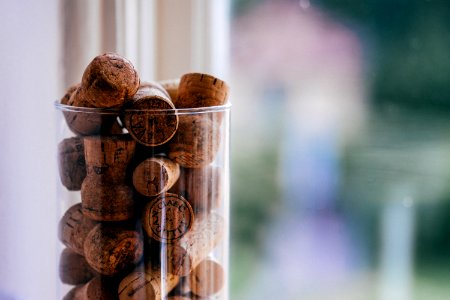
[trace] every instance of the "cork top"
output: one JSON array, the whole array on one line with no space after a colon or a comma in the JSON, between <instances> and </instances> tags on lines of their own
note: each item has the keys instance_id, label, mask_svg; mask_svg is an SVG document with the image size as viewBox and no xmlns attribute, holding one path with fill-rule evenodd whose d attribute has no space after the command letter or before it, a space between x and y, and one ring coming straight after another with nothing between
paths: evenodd
<instances>
[{"instance_id":1,"label":"cork top","mask_svg":"<svg viewBox=\"0 0 450 300\"><path fill-rule=\"evenodd\" d=\"M194 220L194 213L192 208L188 201L182 197L176 194L166 193L167 194L162 194L146 206L143 217L143 225L148 235L158 241L165 243L172 243L180 239L188 232L192 225Z\"/></svg>"},{"instance_id":2,"label":"cork top","mask_svg":"<svg viewBox=\"0 0 450 300\"><path fill-rule=\"evenodd\" d=\"M125 58L113 53L105 53L94 58L84 71L81 84L84 97L95 107L103 108L118 107L122 106L126 100L132 97L138 89L140 81L138 74L131 62Z\"/></svg>"}]
</instances>

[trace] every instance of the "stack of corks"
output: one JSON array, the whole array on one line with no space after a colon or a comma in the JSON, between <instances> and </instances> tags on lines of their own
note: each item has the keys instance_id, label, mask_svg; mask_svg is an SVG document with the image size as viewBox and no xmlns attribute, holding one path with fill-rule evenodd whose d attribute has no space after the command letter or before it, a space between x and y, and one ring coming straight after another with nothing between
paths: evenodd
<instances>
[{"instance_id":1,"label":"stack of corks","mask_svg":"<svg viewBox=\"0 0 450 300\"><path fill-rule=\"evenodd\" d=\"M67 126L74 135L63 140L58 144L59 166L61 183L67 190L80 193L81 202L71 206L63 215L59 224L59 238L64 247L60 257L60 279L65 284L74 286L62 299L121 299L147 300L160 299L205 299L218 296L223 289L225 278L224 267L211 255L224 241L227 220L221 215L223 179L221 165L214 163L220 153L223 125L223 110L200 111L195 109L227 105L228 87L224 81L208 74L188 73L178 79L158 82L142 81L131 62L113 52L95 57L85 70L80 83L69 88L60 102Z\"/></svg>"}]
</instances>

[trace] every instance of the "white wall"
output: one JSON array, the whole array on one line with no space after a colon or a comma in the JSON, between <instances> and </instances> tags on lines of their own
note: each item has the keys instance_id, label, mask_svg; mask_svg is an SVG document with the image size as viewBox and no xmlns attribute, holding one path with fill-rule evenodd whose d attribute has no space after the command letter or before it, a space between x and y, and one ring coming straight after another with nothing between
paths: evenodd
<instances>
[{"instance_id":1,"label":"white wall","mask_svg":"<svg viewBox=\"0 0 450 300\"><path fill-rule=\"evenodd\" d=\"M0 0L0 164L0 299L28 299L32 300L47 299L54 299L56 271L55 230L55 156L54 115L53 102L60 92L58 88L59 37L58 0L35 1L31 0L12 1Z\"/></svg>"}]
</instances>

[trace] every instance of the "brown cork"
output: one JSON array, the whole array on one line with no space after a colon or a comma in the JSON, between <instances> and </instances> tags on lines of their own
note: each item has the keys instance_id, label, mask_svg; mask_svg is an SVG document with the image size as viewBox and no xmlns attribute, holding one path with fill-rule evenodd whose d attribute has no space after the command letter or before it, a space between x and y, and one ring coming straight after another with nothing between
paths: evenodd
<instances>
[{"instance_id":1,"label":"brown cork","mask_svg":"<svg viewBox=\"0 0 450 300\"><path fill-rule=\"evenodd\" d=\"M203 167L213 162L220 146L220 128L218 123L214 121L206 114L200 114L196 115L179 115L179 124L177 132L170 142L168 156L173 160L182 166L188 168L198 168Z\"/></svg>"},{"instance_id":2,"label":"brown cork","mask_svg":"<svg viewBox=\"0 0 450 300\"><path fill-rule=\"evenodd\" d=\"M98 223L84 216L82 212L81 203L79 203L74 205L67 210L62 218L59 223L59 238L64 245L79 254L84 255L84 242L86 237L89 233Z\"/></svg>"},{"instance_id":3,"label":"brown cork","mask_svg":"<svg viewBox=\"0 0 450 300\"><path fill-rule=\"evenodd\" d=\"M157 146L165 143L172 138L176 131L178 126L178 117L173 111L175 107L172 102L168 93L162 86L157 83L146 82L142 84L137 92L127 105L123 118L125 126L131 135L140 143L147 146Z\"/></svg>"},{"instance_id":4,"label":"brown cork","mask_svg":"<svg viewBox=\"0 0 450 300\"><path fill-rule=\"evenodd\" d=\"M88 180L98 180L105 184L109 183L113 184L118 183L123 183L126 177L126 169L133 156L135 149L135 141L127 135L117 135L113 136L90 136L84 138L85 156L86 163Z\"/></svg>"},{"instance_id":5,"label":"brown cork","mask_svg":"<svg viewBox=\"0 0 450 300\"><path fill-rule=\"evenodd\" d=\"M125 184L127 167L133 156L135 148L135 141L126 135L117 135L108 137L92 136L84 138L86 166L87 166L87 175L82 184L81 190L81 194L83 213L88 217L94 220L101 221L122 221L130 219L134 213L133 189L129 186Z\"/></svg>"},{"instance_id":6,"label":"brown cork","mask_svg":"<svg viewBox=\"0 0 450 300\"><path fill-rule=\"evenodd\" d=\"M104 184L100 181L92 180L85 180L82 185L81 191L82 207L83 214L90 219L97 221L123 221L131 219L134 215L134 211L135 203L133 197L133 190L130 186L123 184Z\"/></svg>"},{"instance_id":7,"label":"brown cork","mask_svg":"<svg viewBox=\"0 0 450 300\"><path fill-rule=\"evenodd\" d=\"M111 276L117 274L123 270L132 267L138 263L143 254L143 245L142 236L136 231L122 228L117 225L99 224L93 228L86 238L84 245L85 258L91 267L100 274Z\"/></svg>"},{"instance_id":8,"label":"brown cork","mask_svg":"<svg viewBox=\"0 0 450 300\"><path fill-rule=\"evenodd\" d=\"M219 207L221 203L222 192L221 169L215 166L209 166L202 168L197 168L193 169L189 168L181 168L180 176L177 182L169 191L173 193L181 195L189 201L195 213L204 212L208 212L211 210Z\"/></svg>"},{"instance_id":9,"label":"brown cork","mask_svg":"<svg viewBox=\"0 0 450 300\"><path fill-rule=\"evenodd\" d=\"M92 135L101 133L102 134L112 134L116 132L117 124L117 118L120 112L111 110L107 111L97 111L93 110L93 106L88 102L87 102L82 93L82 88L80 87L73 91L66 105L72 106L74 108L66 108L63 112L67 124L71 131L78 135ZM62 98L65 99L66 95Z\"/></svg>"},{"instance_id":10,"label":"brown cork","mask_svg":"<svg viewBox=\"0 0 450 300\"><path fill-rule=\"evenodd\" d=\"M69 99L70 99L72 95L77 89L81 84L79 83L68 88L66 92L62 98L60 99L60 103L66 105L70 105L69 103Z\"/></svg>"},{"instance_id":11,"label":"brown cork","mask_svg":"<svg viewBox=\"0 0 450 300\"><path fill-rule=\"evenodd\" d=\"M165 264L167 268L167 272L174 275L181 276L186 276L190 274L191 268L191 259L189 255L185 249L181 246L168 244L162 247L161 252L161 259Z\"/></svg>"},{"instance_id":12,"label":"brown cork","mask_svg":"<svg viewBox=\"0 0 450 300\"><path fill-rule=\"evenodd\" d=\"M65 248L61 253L59 263L59 275L61 282L72 285L77 285L85 283L92 279L97 273L91 268L83 256L68 248Z\"/></svg>"},{"instance_id":13,"label":"brown cork","mask_svg":"<svg viewBox=\"0 0 450 300\"><path fill-rule=\"evenodd\" d=\"M97 276L80 288L76 295L80 298L75 297L74 300L118 300L117 289L117 284L114 279L102 276Z\"/></svg>"},{"instance_id":14,"label":"brown cork","mask_svg":"<svg viewBox=\"0 0 450 300\"><path fill-rule=\"evenodd\" d=\"M180 239L175 243L185 249L191 260L191 268L194 268L212 252L219 244L223 239L226 230L224 218L215 213L196 214L196 218L190 230Z\"/></svg>"},{"instance_id":15,"label":"brown cork","mask_svg":"<svg viewBox=\"0 0 450 300\"><path fill-rule=\"evenodd\" d=\"M160 264L156 264L148 263L146 266L145 273L147 274L148 278L153 286L155 293L155 300L160 300L167 296L172 289L179 283L180 277L176 275L169 273L162 269Z\"/></svg>"},{"instance_id":16,"label":"brown cork","mask_svg":"<svg viewBox=\"0 0 450 300\"><path fill-rule=\"evenodd\" d=\"M156 298L154 289L150 279L148 277L143 271L136 271L138 272L133 272L128 275L120 282L118 290L118 295L120 300L153 300Z\"/></svg>"},{"instance_id":17,"label":"brown cork","mask_svg":"<svg viewBox=\"0 0 450 300\"><path fill-rule=\"evenodd\" d=\"M191 300L192 298L188 296L171 296L166 299L168 300Z\"/></svg>"},{"instance_id":18,"label":"brown cork","mask_svg":"<svg viewBox=\"0 0 450 300\"><path fill-rule=\"evenodd\" d=\"M227 101L229 89L225 82L211 75L199 73L189 73L183 75L180 80L178 90L178 97L173 102L177 108L192 108L216 106L224 105Z\"/></svg>"},{"instance_id":19,"label":"brown cork","mask_svg":"<svg viewBox=\"0 0 450 300\"><path fill-rule=\"evenodd\" d=\"M160 195L152 201L148 203L145 207L142 219L143 228L144 228L148 236L163 243L172 243L182 238L190 229L194 221L194 213L191 206L188 201L179 195L169 193L165 193Z\"/></svg>"},{"instance_id":20,"label":"brown cork","mask_svg":"<svg viewBox=\"0 0 450 300\"><path fill-rule=\"evenodd\" d=\"M155 157L149 158L140 163L134 170L132 179L134 187L140 194L151 197L158 195L169 190L175 183L177 181L180 174L180 168L178 164L167 158L160 156L162 157Z\"/></svg>"},{"instance_id":21,"label":"brown cork","mask_svg":"<svg viewBox=\"0 0 450 300\"><path fill-rule=\"evenodd\" d=\"M160 81L158 82L167 92L172 100L172 102L176 100L178 97L178 89L180 81L179 77L178 79L172 79Z\"/></svg>"},{"instance_id":22,"label":"brown cork","mask_svg":"<svg viewBox=\"0 0 450 300\"><path fill-rule=\"evenodd\" d=\"M200 262L194 269L189 276L189 282L193 293L199 296L206 297L213 295L217 293L222 289L224 285L225 277L224 270L220 264L210 259L207 259Z\"/></svg>"},{"instance_id":23,"label":"brown cork","mask_svg":"<svg viewBox=\"0 0 450 300\"><path fill-rule=\"evenodd\" d=\"M78 137L73 137L62 140L58 145L58 165L61 182L68 190L72 191L76 191L81 189L81 185L83 181L86 176L86 166L85 162L83 140Z\"/></svg>"},{"instance_id":24,"label":"brown cork","mask_svg":"<svg viewBox=\"0 0 450 300\"><path fill-rule=\"evenodd\" d=\"M153 264L147 263L145 266L145 270L140 270L132 272L123 279L119 285L118 293L120 300L161 300L179 283L179 276L168 273L161 269L160 264Z\"/></svg>"},{"instance_id":25,"label":"brown cork","mask_svg":"<svg viewBox=\"0 0 450 300\"><path fill-rule=\"evenodd\" d=\"M120 107L137 92L140 81L138 74L131 62L125 58L113 53L105 53L94 58L84 71L81 84L83 97L94 107L101 108L105 108Z\"/></svg>"}]
</instances>

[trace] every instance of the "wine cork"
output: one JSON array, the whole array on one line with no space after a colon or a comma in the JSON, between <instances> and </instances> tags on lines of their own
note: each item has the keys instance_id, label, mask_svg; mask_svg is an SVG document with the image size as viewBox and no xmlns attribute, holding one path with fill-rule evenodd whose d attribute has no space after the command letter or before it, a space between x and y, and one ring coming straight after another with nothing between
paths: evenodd
<instances>
[{"instance_id":1,"label":"wine cork","mask_svg":"<svg viewBox=\"0 0 450 300\"><path fill-rule=\"evenodd\" d=\"M167 158L160 156L162 157L153 157L145 160L138 165L134 170L132 179L135 189L141 194L150 197L156 196L169 190L175 183L177 181L180 174L180 168L178 164Z\"/></svg>"},{"instance_id":2,"label":"wine cork","mask_svg":"<svg viewBox=\"0 0 450 300\"><path fill-rule=\"evenodd\" d=\"M79 83L74 85L73 85L69 87L64 95L60 100L60 103L66 105L70 105L69 102L69 100L74 92L76 91L81 84Z\"/></svg>"},{"instance_id":3,"label":"wine cork","mask_svg":"<svg viewBox=\"0 0 450 300\"><path fill-rule=\"evenodd\" d=\"M213 162L220 146L220 128L218 123L214 121L206 114L199 114L197 115L180 115L179 120L179 124L177 132L170 142L168 147L169 149L168 156L173 160L182 166L188 168L201 168Z\"/></svg>"},{"instance_id":4,"label":"wine cork","mask_svg":"<svg viewBox=\"0 0 450 300\"><path fill-rule=\"evenodd\" d=\"M211 75L199 73L189 73L182 76L179 83L177 97L174 103L177 108L192 108L216 106L224 105L227 101L229 89L225 82Z\"/></svg>"},{"instance_id":5,"label":"wine cork","mask_svg":"<svg viewBox=\"0 0 450 300\"><path fill-rule=\"evenodd\" d=\"M181 195L189 201L195 213L208 212L211 210L219 207L221 203L222 192L221 169L215 166L209 166L202 168L181 168L179 178L175 185L169 190L170 192Z\"/></svg>"},{"instance_id":6,"label":"wine cork","mask_svg":"<svg viewBox=\"0 0 450 300\"><path fill-rule=\"evenodd\" d=\"M86 238L89 233L98 223L90 219L83 215L82 210L81 203L78 203L69 208L65 213L61 220L60 220L58 228L59 228L59 238L64 245L79 254L84 255L84 242Z\"/></svg>"},{"instance_id":7,"label":"wine cork","mask_svg":"<svg viewBox=\"0 0 450 300\"><path fill-rule=\"evenodd\" d=\"M81 86L77 86L75 90L69 89L65 96L60 100L65 102L69 92L70 93L70 97L66 104L72 107L64 108L63 113L67 124L70 130L76 134L84 136L98 134L112 134L116 132L117 124L117 118L119 114L119 111L107 110L99 111L95 111L93 106L84 97Z\"/></svg>"},{"instance_id":8,"label":"wine cork","mask_svg":"<svg viewBox=\"0 0 450 300\"><path fill-rule=\"evenodd\" d=\"M178 117L173 111L175 108L166 90L157 83L146 82L140 86L137 92L127 105L123 118L125 126L131 135L140 143L147 146L157 146L165 143L172 138L176 131L178 126Z\"/></svg>"},{"instance_id":9,"label":"wine cork","mask_svg":"<svg viewBox=\"0 0 450 300\"><path fill-rule=\"evenodd\" d=\"M73 137L62 140L58 145L58 166L61 183L70 191L76 191L81 189L81 185L83 181L86 176L86 166L85 162L83 140L78 137Z\"/></svg>"},{"instance_id":10,"label":"wine cork","mask_svg":"<svg viewBox=\"0 0 450 300\"><path fill-rule=\"evenodd\" d=\"M118 290L118 295L120 300L144 300L142 299L154 300L156 297L154 289L150 279L148 277L142 270L137 272L133 272L128 275L120 282Z\"/></svg>"},{"instance_id":11,"label":"wine cork","mask_svg":"<svg viewBox=\"0 0 450 300\"><path fill-rule=\"evenodd\" d=\"M186 250L182 247L178 245L172 245L168 244L168 245L162 247L161 252L161 259L165 264L167 268L167 272L174 275L180 276L180 277L189 275L191 268L191 259L189 255Z\"/></svg>"},{"instance_id":12,"label":"wine cork","mask_svg":"<svg viewBox=\"0 0 450 300\"><path fill-rule=\"evenodd\" d=\"M191 206L187 200L177 194L166 193L160 195L146 205L142 219L143 228L144 228L148 236L163 243L172 243L182 238L188 232L192 225L194 220L194 213Z\"/></svg>"},{"instance_id":13,"label":"wine cork","mask_svg":"<svg viewBox=\"0 0 450 300\"><path fill-rule=\"evenodd\" d=\"M135 203L133 197L133 191L130 186L123 184L104 184L100 181L90 180L85 180L82 185L81 193L82 205L82 211L85 216L96 221L123 221L131 219L134 215Z\"/></svg>"},{"instance_id":14,"label":"wine cork","mask_svg":"<svg viewBox=\"0 0 450 300\"><path fill-rule=\"evenodd\" d=\"M210 259L207 259L200 262L193 270L189 276L189 282L193 293L199 296L206 297L216 294L223 288L225 280L224 270L220 264Z\"/></svg>"},{"instance_id":15,"label":"wine cork","mask_svg":"<svg viewBox=\"0 0 450 300\"><path fill-rule=\"evenodd\" d=\"M167 92L172 100L172 102L176 100L178 97L178 89L180 81L180 79L178 78L176 79L172 79L160 81L158 82Z\"/></svg>"},{"instance_id":16,"label":"wine cork","mask_svg":"<svg viewBox=\"0 0 450 300\"><path fill-rule=\"evenodd\" d=\"M161 269L160 264L146 264L145 270L135 271L126 276L119 285L118 293L120 300L139 300L143 299L148 300L161 300L179 283L179 276L168 273Z\"/></svg>"},{"instance_id":17,"label":"wine cork","mask_svg":"<svg viewBox=\"0 0 450 300\"><path fill-rule=\"evenodd\" d=\"M90 103L93 107L104 108L120 107L138 91L140 80L138 74L131 62L125 58L113 53L105 53L94 58L87 67L83 74L81 84L81 91L83 98Z\"/></svg>"},{"instance_id":18,"label":"wine cork","mask_svg":"<svg viewBox=\"0 0 450 300\"><path fill-rule=\"evenodd\" d=\"M97 224L91 231L86 238L84 245L84 249L85 257L90 266L96 271L101 274L111 276L117 274L125 269L135 266L139 261L143 254L143 243L141 235L137 231L125 229L118 226L105 224Z\"/></svg>"},{"instance_id":19,"label":"wine cork","mask_svg":"<svg viewBox=\"0 0 450 300\"><path fill-rule=\"evenodd\" d=\"M97 276L87 283L81 287L79 289L76 294L75 300L114 300L118 299L117 292L117 285L116 281L112 278L101 276Z\"/></svg>"},{"instance_id":20,"label":"wine cork","mask_svg":"<svg viewBox=\"0 0 450 300\"><path fill-rule=\"evenodd\" d=\"M104 184L111 183L109 184L124 183L126 176L126 169L133 156L135 149L135 141L127 135L117 135L113 136L90 136L84 138L85 156L88 180L99 180Z\"/></svg>"},{"instance_id":21,"label":"wine cork","mask_svg":"<svg viewBox=\"0 0 450 300\"><path fill-rule=\"evenodd\" d=\"M72 285L77 285L82 284L87 282L94 277L96 273L89 265L83 256L68 248L65 248L61 253L59 263L59 275L61 282Z\"/></svg>"},{"instance_id":22,"label":"wine cork","mask_svg":"<svg viewBox=\"0 0 450 300\"><path fill-rule=\"evenodd\" d=\"M212 212L207 214L206 213L197 215L191 229L175 243L184 248L189 256L191 261L191 268L194 268L212 252L219 244L222 240L225 233L225 221L223 217L215 213Z\"/></svg>"}]
</instances>

